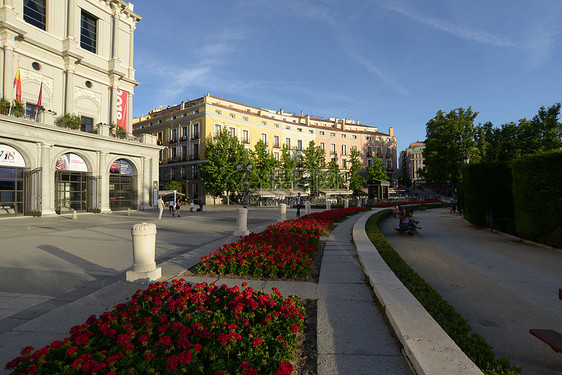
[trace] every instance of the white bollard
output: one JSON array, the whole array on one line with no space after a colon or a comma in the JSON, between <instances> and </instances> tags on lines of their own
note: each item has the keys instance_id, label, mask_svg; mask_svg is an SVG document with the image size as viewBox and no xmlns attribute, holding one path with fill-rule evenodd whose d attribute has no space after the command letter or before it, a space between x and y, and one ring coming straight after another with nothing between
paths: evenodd
<instances>
[{"instance_id":1,"label":"white bollard","mask_svg":"<svg viewBox=\"0 0 562 375\"><path fill-rule=\"evenodd\" d=\"M308 200L305 204L305 214L307 215L311 213L311 202L309 201Z\"/></svg>"},{"instance_id":2,"label":"white bollard","mask_svg":"<svg viewBox=\"0 0 562 375\"><path fill-rule=\"evenodd\" d=\"M331 210L331 201L327 200L326 201L326 210Z\"/></svg>"},{"instance_id":3,"label":"white bollard","mask_svg":"<svg viewBox=\"0 0 562 375\"><path fill-rule=\"evenodd\" d=\"M129 207L127 210L127 216L130 216L131 212Z\"/></svg>"},{"instance_id":4,"label":"white bollard","mask_svg":"<svg viewBox=\"0 0 562 375\"><path fill-rule=\"evenodd\" d=\"M247 208L239 208L237 209L236 210L236 218L237 228L234 232L234 236L245 236L249 234L249 230L247 228L247 216L248 212Z\"/></svg>"},{"instance_id":5,"label":"white bollard","mask_svg":"<svg viewBox=\"0 0 562 375\"><path fill-rule=\"evenodd\" d=\"M348 208L349 206L349 201L348 199L344 199L344 208Z\"/></svg>"},{"instance_id":6,"label":"white bollard","mask_svg":"<svg viewBox=\"0 0 562 375\"><path fill-rule=\"evenodd\" d=\"M278 222L282 222L286 220L286 206L288 206L284 203L280 203L279 206L279 213Z\"/></svg>"},{"instance_id":7,"label":"white bollard","mask_svg":"<svg viewBox=\"0 0 562 375\"><path fill-rule=\"evenodd\" d=\"M357 198L357 207L361 207L361 198Z\"/></svg>"},{"instance_id":8,"label":"white bollard","mask_svg":"<svg viewBox=\"0 0 562 375\"><path fill-rule=\"evenodd\" d=\"M73 213L72 220L76 220L78 219L76 210L73 210Z\"/></svg>"},{"instance_id":9,"label":"white bollard","mask_svg":"<svg viewBox=\"0 0 562 375\"><path fill-rule=\"evenodd\" d=\"M132 270L126 271L126 281L132 282L138 280L149 281L153 281L161 278L161 267L156 267L155 257L156 225L151 223L143 223L139 224L135 224L131 229L133 253L133 263Z\"/></svg>"}]
</instances>

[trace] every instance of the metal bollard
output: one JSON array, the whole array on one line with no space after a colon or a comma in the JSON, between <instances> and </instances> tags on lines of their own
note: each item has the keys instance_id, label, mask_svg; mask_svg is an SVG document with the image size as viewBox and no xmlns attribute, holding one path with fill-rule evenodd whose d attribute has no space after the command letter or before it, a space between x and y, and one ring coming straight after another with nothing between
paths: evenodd
<instances>
[{"instance_id":1,"label":"metal bollard","mask_svg":"<svg viewBox=\"0 0 562 375\"><path fill-rule=\"evenodd\" d=\"M281 203L280 205L279 203L279 213L278 222L282 222L286 220L286 205L285 203Z\"/></svg>"},{"instance_id":2,"label":"metal bollard","mask_svg":"<svg viewBox=\"0 0 562 375\"><path fill-rule=\"evenodd\" d=\"M133 255L133 263L132 270L126 271L126 281L132 282L137 280L148 281L153 281L159 279L161 276L161 267L156 267L155 257L156 225L151 223L142 223L140 224L136 224L131 228Z\"/></svg>"},{"instance_id":3,"label":"metal bollard","mask_svg":"<svg viewBox=\"0 0 562 375\"><path fill-rule=\"evenodd\" d=\"M311 213L311 202L309 201L308 200L305 204L305 214L307 215Z\"/></svg>"},{"instance_id":4,"label":"metal bollard","mask_svg":"<svg viewBox=\"0 0 562 375\"><path fill-rule=\"evenodd\" d=\"M239 208L237 209L236 210L236 218L237 228L234 232L234 236L245 236L249 234L249 230L247 228L247 216L248 212L247 208Z\"/></svg>"}]
</instances>

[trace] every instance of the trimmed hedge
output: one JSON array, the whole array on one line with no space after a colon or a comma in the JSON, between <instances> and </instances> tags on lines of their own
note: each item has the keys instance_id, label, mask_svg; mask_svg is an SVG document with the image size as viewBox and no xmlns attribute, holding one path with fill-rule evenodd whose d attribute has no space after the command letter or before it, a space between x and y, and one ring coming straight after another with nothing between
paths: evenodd
<instances>
[{"instance_id":1,"label":"trimmed hedge","mask_svg":"<svg viewBox=\"0 0 562 375\"><path fill-rule=\"evenodd\" d=\"M562 248L562 152L558 151L532 155L515 160L509 163L512 171L515 213L515 221L518 234L524 238L557 247Z\"/></svg>"},{"instance_id":2,"label":"trimmed hedge","mask_svg":"<svg viewBox=\"0 0 562 375\"><path fill-rule=\"evenodd\" d=\"M506 356L502 358L496 358L490 345L478 334L470 333L471 329L469 323L426 282L406 263L388 242L378 227L379 222L391 214L391 210L386 210L373 215L368 221L365 228L368 236L377 249L381 256L399 279L418 300L436 321L474 363L487 375L513 375L520 374L521 370L511 365Z\"/></svg>"},{"instance_id":3,"label":"trimmed hedge","mask_svg":"<svg viewBox=\"0 0 562 375\"><path fill-rule=\"evenodd\" d=\"M515 234L514 215L514 211L511 170L509 166L506 162L497 162L493 163L483 163L467 165L462 168L462 206L463 212L467 220L471 223L480 226L490 226L486 219L487 214L492 210L496 219L494 228L507 233Z\"/></svg>"}]
</instances>

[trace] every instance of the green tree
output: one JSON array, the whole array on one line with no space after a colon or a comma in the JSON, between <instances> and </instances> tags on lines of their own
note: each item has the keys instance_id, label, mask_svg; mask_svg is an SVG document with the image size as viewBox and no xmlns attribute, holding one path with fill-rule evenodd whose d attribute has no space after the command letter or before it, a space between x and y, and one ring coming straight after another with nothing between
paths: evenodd
<instances>
[{"instance_id":1,"label":"green tree","mask_svg":"<svg viewBox=\"0 0 562 375\"><path fill-rule=\"evenodd\" d=\"M244 168L248 165L249 159L247 153L237 137L231 135L227 128L206 142L205 156L206 162L199 167L200 176L206 188L215 196L219 196L225 192L233 192L238 190L242 177L241 173L236 169L239 162Z\"/></svg>"},{"instance_id":2,"label":"green tree","mask_svg":"<svg viewBox=\"0 0 562 375\"><path fill-rule=\"evenodd\" d=\"M321 176L322 169L326 168L325 167L325 161L326 157L325 150L320 147L321 146L316 146L314 141L311 141L306 149L305 148L302 152L303 159L302 162L305 174L305 178L304 178L306 186L310 189L311 192L316 192L319 188L319 183L322 177Z\"/></svg>"},{"instance_id":3,"label":"green tree","mask_svg":"<svg viewBox=\"0 0 562 375\"><path fill-rule=\"evenodd\" d=\"M412 186L412 180L406 175L400 175L398 178L398 182L399 186L403 186L409 188L413 187Z\"/></svg>"},{"instance_id":4,"label":"green tree","mask_svg":"<svg viewBox=\"0 0 562 375\"><path fill-rule=\"evenodd\" d=\"M350 154L349 182L349 189L353 191L356 196L361 188L365 185L366 181L359 173L361 170L362 164L359 158L359 152L356 148L352 148Z\"/></svg>"},{"instance_id":5,"label":"green tree","mask_svg":"<svg viewBox=\"0 0 562 375\"><path fill-rule=\"evenodd\" d=\"M284 144L281 149L280 162L280 171L279 169L280 177L280 184L282 188L292 189L294 184L295 178L294 174L297 164L296 158L293 156L293 152L288 146Z\"/></svg>"},{"instance_id":6,"label":"green tree","mask_svg":"<svg viewBox=\"0 0 562 375\"><path fill-rule=\"evenodd\" d=\"M343 185L343 180L339 166L335 161L329 161L327 168L327 172L324 179L322 181L321 186L332 189L340 189Z\"/></svg>"},{"instance_id":7,"label":"green tree","mask_svg":"<svg viewBox=\"0 0 562 375\"><path fill-rule=\"evenodd\" d=\"M386 173L383 168L382 161L382 160L377 157L378 158L374 158L372 167L370 167L367 169L369 177L369 182L375 180L388 180L390 179Z\"/></svg>"},{"instance_id":8,"label":"green tree","mask_svg":"<svg viewBox=\"0 0 562 375\"><path fill-rule=\"evenodd\" d=\"M251 186L262 188L271 188L275 184L272 178L275 168L277 167L278 163L268 151L267 147L261 140L256 143L253 151L250 152L250 159L253 165L251 179Z\"/></svg>"},{"instance_id":9,"label":"green tree","mask_svg":"<svg viewBox=\"0 0 562 375\"><path fill-rule=\"evenodd\" d=\"M184 193L184 187L186 183L186 181L184 180L171 180L173 181L168 181L165 185L165 189L168 190L175 190L179 192Z\"/></svg>"},{"instance_id":10,"label":"green tree","mask_svg":"<svg viewBox=\"0 0 562 375\"><path fill-rule=\"evenodd\" d=\"M469 107L467 110L460 108L453 110L447 114L439 110L436 116L426 124L426 146L424 151L425 165L425 177L428 182L439 184L451 184L454 188L459 185L461 177L460 170L463 164L469 160L475 153L476 146L474 120L478 114Z\"/></svg>"}]
</instances>

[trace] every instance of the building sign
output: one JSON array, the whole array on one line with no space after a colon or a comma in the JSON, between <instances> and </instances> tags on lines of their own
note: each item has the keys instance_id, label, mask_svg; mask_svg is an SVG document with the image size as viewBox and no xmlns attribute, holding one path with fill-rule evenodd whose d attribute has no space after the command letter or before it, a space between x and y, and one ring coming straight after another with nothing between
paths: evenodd
<instances>
[{"instance_id":1,"label":"building sign","mask_svg":"<svg viewBox=\"0 0 562 375\"><path fill-rule=\"evenodd\" d=\"M121 159L117 159L119 160L114 161L111 166L110 169L110 173L114 174L129 175L134 175L134 170L131 164L125 160Z\"/></svg>"},{"instance_id":2,"label":"building sign","mask_svg":"<svg viewBox=\"0 0 562 375\"><path fill-rule=\"evenodd\" d=\"M57 162L56 166L56 170L76 171L81 172L87 172L88 170L87 166L84 160L79 156L75 154L71 153L67 153L60 156Z\"/></svg>"},{"instance_id":3,"label":"building sign","mask_svg":"<svg viewBox=\"0 0 562 375\"><path fill-rule=\"evenodd\" d=\"M0 167L25 167L25 162L21 154L16 150L8 145L0 144Z\"/></svg>"},{"instance_id":4,"label":"building sign","mask_svg":"<svg viewBox=\"0 0 562 375\"><path fill-rule=\"evenodd\" d=\"M127 110L128 106L128 92L119 90L117 90L116 105L116 124L126 130L127 128L127 124L128 114Z\"/></svg>"}]
</instances>

